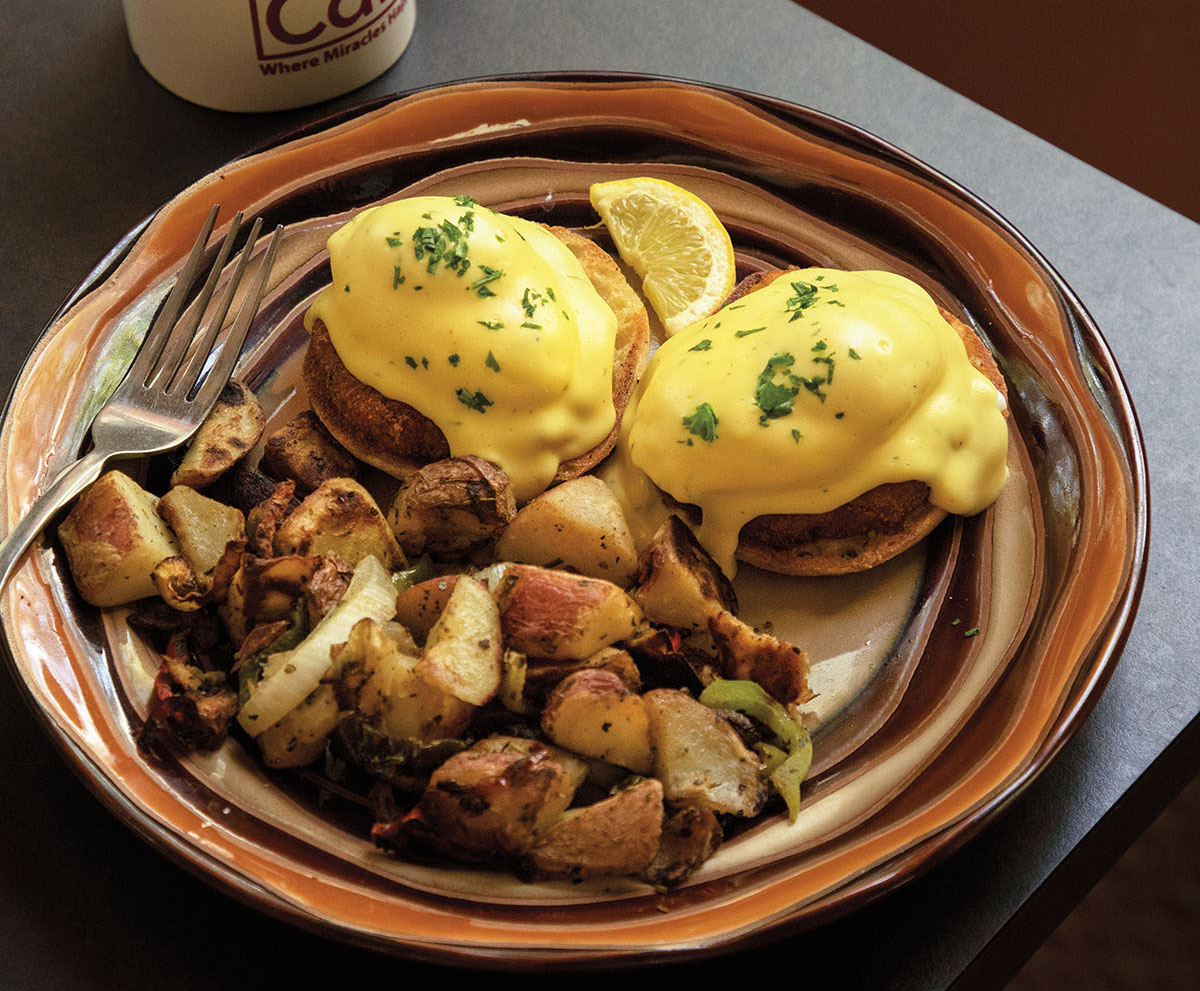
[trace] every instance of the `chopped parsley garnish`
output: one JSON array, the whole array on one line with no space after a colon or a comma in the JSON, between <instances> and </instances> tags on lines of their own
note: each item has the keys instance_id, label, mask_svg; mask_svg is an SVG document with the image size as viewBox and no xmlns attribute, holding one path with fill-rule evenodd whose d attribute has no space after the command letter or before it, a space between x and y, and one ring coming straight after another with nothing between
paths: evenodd
<instances>
[{"instance_id":1,"label":"chopped parsley garnish","mask_svg":"<svg viewBox=\"0 0 1200 991\"><path fill-rule=\"evenodd\" d=\"M737 338L742 338L766 330L765 326L754 328L735 331L734 336Z\"/></svg>"},{"instance_id":2,"label":"chopped parsley garnish","mask_svg":"<svg viewBox=\"0 0 1200 991\"><path fill-rule=\"evenodd\" d=\"M459 353L453 353L448 356L449 365L456 367L459 365L461 359Z\"/></svg>"},{"instance_id":3,"label":"chopped parsley garnish","mask_svg":"<svg viewBox=\"0 0 1200 991\"><path fill-rule=\"evenodd\" d=\"M720 422L712 407L707 401L699 405L693 413L682 418L682 423L689 433L709 443L713 442L717 437L716 426Z\"/></svg>"},{"instance_id":4,"label":"chopped parsley garnish","mask_svg":"<svg viewBox=\"0 0 1200 991\"><path fill-rule=\"evenodd\" d=\"M406 281L401 272L401 268L398 264L394 266L392 288L395 289Z\"/></svg>"},{"instance_id":5,"label":"chopped parsley garnish","mask_svg":"<svg viewBox=\"0 0 1200 991\"><path fill-rule=\"evenodd\" d=\"M492 351L489 350L485 362L485 366L497 373L500 371L500 367Z\"/></svg>"},{"instance_id":6,"label":"chopped parsley garnish","mask_svg":"<svg viewBox=\"0 0 1200 991\"><path fill-rule=\"evenodd\" d=\"M825 384L831 384L833 380L834 368L834 352L827 352L827 343L823 340L819 340L810 350L816 353L812 360L815 364L822 364L826 366Z\"/></svg>"},{"instance_id":7,"label":"chopped parsley garnish","mask_svg":"<svg viewBox=\"0 0 1200 991\"><path fill-rule=\"evenodd\" d=\"M404 240L401 236L392 235L385 238L387 245L391 247L399 247L404 244Z\"/></svg>"},{"instance_id":8,"label":"chopped parsley garnish","mask_svg":"<svg viewBox=\"0 0 1200 991\"><path fill-rule=\"evenodd\" d=\"M785 311L791 313L790 321L794 321L802 316L806 310L818 302L818 292L823 291L830 293L835 293L839 290L836 284L817 285L802 280L798 280L790 283L795 294L785 301ZM842 305L840 301L824 299L828 303ZM823 277L818 277L816 281L822 281Z\"/></svg>"},{"instance_id":9,"label":"chopped parsley garnish","mask_svg":"<svg viewBox=\"0 0 1200 991\"><path fill-rule=\"evenodd\" d=\"M531 287L527 287L524 292L522 298L521 305L524 310L527 317L531 318L533 317L537 306L545 302L545 298L542 293Z\"/></svg>"},{"instance_id":10,"label":"chopped parsley garnish","mask_svg":"<svg viewBox=\"0 0 1200 991\"><path fill-rule=\"evenodd\" d=\"M456 205L466 207L473 207L477 205L477 201L467 194L453 196L453 201Z\"/></svg>"},{"instance_id":11,"label":"chopped parsley garnish","mask_svg":"<svg viewBox=\"0 0 1200 991\"><path fill-rule=\"evenodd\" d=\"M801 439L802 435L798 429L794 429L791 431L791 435L794 441L798 443Z\"/></svg>"},{"instance_id":12,"label":"chopped parsley garnish","mask_svg":"<svg viewBox=\"0 0 1200 991\"><path fill-rule=\"evenodd\" d=\"M447 269L457 272L460 277L465 275L471 264L467 257L468 249L468 241L461 228L448 220L443 220L436 226L416 228L412 237L416 260L422 261L427 259L427 272L432 273L436 272L438 264L444 264Z\"/></svg>"},{"instance_id":13,"label":"chopped parsley garnish","mask_svg":"<svg viewBox=\"0 0 1200 991\"><path fill-rule=\"evenodd\" d=\"M419 366L417 362L412 356L405 355L405 362L410 368L415 369Z\"/></svg>"},{"instance_id":14,"label":"chopped parsley garnish","mask_svg":"<svg viewBox=\"0 0 1200 991\"><path fill-rule=\"evenodd\" d=\"M857 351L853 348L848 348L848 355L851 359L856 360L861 360L861 357Z\"/></svg>"},{"instance_id":15,"label":"chopped parsley garnish","mask_svg":"<svg viewBox=\"0 0 1200 991\"><path fill-rule=\"evenodd\" d=\"M784 416L792 412L794 398L799 391L799 384L794 382L795 376L787 375L791 384L782 384L774 381L777 372L787 372L795 362L794 356L786 352L780 352L772 356L758 377L755 394L755 404L761 409L760 424L766 426L769 420Z\"/></svg>"},{"instance_id":16,"label":"chopped parsley garnish","mask_svg":"<svg viewBox=\"0 0 1200 991\"><path fill-rule=\"evenodd\" d=\"M979 627L974 627L964 632L963 636L966 638L977 636L980 632Z\"/></svg>"},{"instance_id":17,"label":"chopped parsley garnish","mask_svg":"<svg viewBox=\"0 0 1200 991\"><path fill-rule=\"evenodd\" d=\"M490 330L497 330L503 328L504 325L502 321L497 321L481 320L476 322Z\"/></svg>"},{"instance_id":18,"label":"chopped parsley garnish","mask_svg":"<svg viewBox=\"0 0 1200 991\"><path fill-rule=\"evenodd\" d=\"M834 362L832 354L823 354L827 344L822 341L812 348L817 353L812 359L814 363L825 366L826 374L807 377L796 374L792 371L796 358L789 352L778 352L771 357L757 379L754 401L761 411L759 424L766 427L771 420L788 415L793 409L793 401L803 388L823 403L827 397L822 388L832 381ZM838 412L834 418L842 419L844 412ZM777 381L777 375L783 375L783 381ZM799 438L794 430L793 435L798 442Z\"/></svg>"},{"instance_id":19,"label":"chopped parsley garnish","mask_svg":"<svg viewBox=\"0 0 1200 991\"><path fill-rule=\"evenodd\" d=\"M703 339L688 350L692 352L697 352L710 350L712 343L710 339Z\"/></svg>"},{"instance_id":20,"label":"chopped parsley garnish","mask_svg":"<svg viewBox=\"0 0 1200 991\"><path fill-rule=\"evenodd\" d=\"M465 388L461 388L456 391L457 400L472 410L481 413L486 413L486 408L494 404L482 393L477 391L473 392Z\"/></svg>"},{"instance_id":21,"label":"chopped parsley garnish","mask_svg":"<svg viewBox=\"0 0 1200 991\"><path fill-rule=\"evenodd\" d=\"M488 284L504 276L505 273L501 270L495 269L485 265L480 265L479 268L484 274L473 282L469 288L475 291L479 297L489 297L495 295L494 291L489 288Z\"/></svg>"},{"instance_id":22,"label":"chopped parsley garnish","mask_svg":"<svg viewBox=\"0 0 1200 991\"><path fill-rule=\"evenodd\" d=\"M542 325L527 321L519 325L523 328L531 329L535 329L539 330L542 329Z\"/></svg>"}]
</instances>

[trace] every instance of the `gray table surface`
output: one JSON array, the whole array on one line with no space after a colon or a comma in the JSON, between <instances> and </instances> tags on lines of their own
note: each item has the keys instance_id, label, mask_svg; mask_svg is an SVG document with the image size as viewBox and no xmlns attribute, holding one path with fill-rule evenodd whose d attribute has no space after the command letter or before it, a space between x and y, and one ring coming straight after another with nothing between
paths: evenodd
<instances>
[{"instance_id":1,"label":"gray table surface","mask_svg":"<svg viewBox=\"0 0 1200 991\"><path fill-rule=\"evenodd\" d=\"M1200 766L1200 662L1193 644L1200 565L1195 534L1200 485L1194 432L1200 416L1196 335L1200 318L1200 227L785 0L590 0L424 0L413 43L395 68L362 90L323 105L274 115L237 116L200 109L169 95L142 71L127 44L118 0L10 0L0 11L0 133L5 134L0 249L0 385L6 392L47 318L110 246L176 191L254 143L372 96L483 74L583 69L649 72L734 86L816 107L890 139L979 194L1027 235L1073 286L1114 350L1138 409L1149 455L1153 517L1149 571L1138 618L1108 690L1077 736L1043 775L975 840L933 871L850 917L773 945L708 962L648 970L630 979L743 976L780 964L794 968L809 987L1000 988L1070 907ZM0 752L7 753L7 811L0 822L0 982L13 988L303 987L350 978L445 978L440 968L394 961L312 937L254 913L182 872L127 831L65 769L7 677L0 677Z\"/></svg>"}]
</instances>

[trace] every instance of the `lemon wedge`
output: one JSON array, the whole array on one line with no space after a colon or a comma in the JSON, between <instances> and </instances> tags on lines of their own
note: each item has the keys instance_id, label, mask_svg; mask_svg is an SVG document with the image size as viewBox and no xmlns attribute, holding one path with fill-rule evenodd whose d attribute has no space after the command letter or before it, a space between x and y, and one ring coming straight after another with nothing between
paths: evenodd
<instances>
[{"instance_id":1,"label":"lemon wedge","mask_svg":"<svg viewBox=\"0 0 1200 991\"><path fill-rule=\"evenodd\" d=\"M590 188L590 201L611 235L622 259L641 277L643 291L669 336L714 312L731 291L735 281L735 261L731 238L712 209L694 194L670 182L658 178L642 177L595 183Z\"/></svg>"}]
</instances>

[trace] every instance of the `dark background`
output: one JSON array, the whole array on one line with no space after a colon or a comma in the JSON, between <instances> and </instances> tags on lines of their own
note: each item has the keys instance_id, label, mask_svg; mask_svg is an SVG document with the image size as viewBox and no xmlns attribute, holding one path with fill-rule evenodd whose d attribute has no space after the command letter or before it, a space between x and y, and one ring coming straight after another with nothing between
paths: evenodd
<instances>
[{"instance_id":1,"label":"dark background","mask_svg":"<svg viewBox=\"0 0 1200 991\"><path fill-rule=\"evenodd\" d=\"M1200 222L1200 4L1192 0L836 0L805 0L801 5L1002 116L1189 217Z\"/></svg>"}]
</instances>

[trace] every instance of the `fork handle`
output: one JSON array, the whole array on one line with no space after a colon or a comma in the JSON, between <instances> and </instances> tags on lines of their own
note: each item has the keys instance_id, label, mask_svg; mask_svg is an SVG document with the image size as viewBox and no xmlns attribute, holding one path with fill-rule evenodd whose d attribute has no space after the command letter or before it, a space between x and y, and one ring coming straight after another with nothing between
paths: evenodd
<instances>
[{"instance_id":1,"label":"fork handle","mask_svg":"<svg viewBox=\"0 0 1200 991\"><path fill-rule=\"evenodd\" d=\"M93 450L63 470L33 504L13 529L0 549L0 590L5 585L26 550L59 510L72 500L99 476L109 456Z\"/></svg>"}]
</instances>

